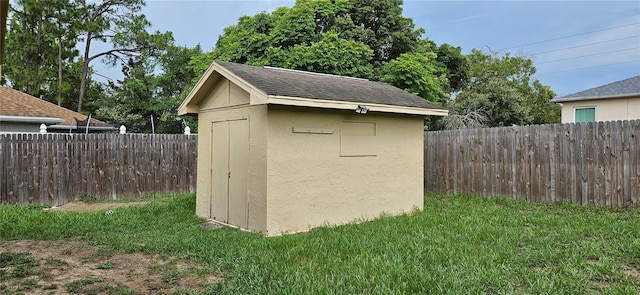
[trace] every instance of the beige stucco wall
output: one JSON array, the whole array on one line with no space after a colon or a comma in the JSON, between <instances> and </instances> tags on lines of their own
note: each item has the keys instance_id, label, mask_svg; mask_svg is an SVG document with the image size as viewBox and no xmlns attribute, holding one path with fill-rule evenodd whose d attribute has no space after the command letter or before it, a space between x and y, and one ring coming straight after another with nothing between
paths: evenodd
<instances>
[{"instance_id":1,"label":"beige stucco wall","mask_svg":"<svg viewBox=\"0 0 640 295\"><path fill-rule=\"evenodd\" d=\"M596 121L604 121L631 120L640 119L640 97L634 97L630 98L619 98L613 99L591 100L567 102L563 102L561 123L571 123L575 122L574 113L575 108L596 107L595 111Z\"/></svg>"},{"instance_id":2,"label":"beige stucco wall","mask_svg":"<svg viewBox=\"0 0 640 295\"><path fill-rule=\"evenodd\" d=\"M249 148L247 176L248 212L249 212L248 229L262 232L266 231L266 140L267 136L266 119L267 109L266 105L248 106L249 94L234 85L224 78L212 88L207 98L202 101L198 117L198 166L196 204L196 216L210 218L211 198L211 148L212 140L211 136L212 122L248 118L249 122Z\"/></svg>"},{"instance_id":3,"label":"beige stucco wall","mask_svg":"<svg viewBox=\"0 0 640 295\"><path fill-rule=\"evenodd\" d=\"M410 211L414 208L423 208L423 116L384 115L373 113L359 115L354 112L293 107L270 106L268 110L267 191L268 204L267 235L304 231L310 228L327 224L339 224L361 219L371 219L379 216L384 212L392 214ZM340 133L344 121L375 123L376 133L374 139L368 138L363 148L367 154L373 152L376 156L348 157L341 156L341 142L346 140ZM310 133L293 133L294 128L303 132L308 129Z\"/></svg>"},{"instance_id":4,"label":"beige stucco wall","mask_svg":"<svg viewBox=\"0 0 640 295\"><path fill-rule=\"evenodd\" d=\"M373 112L361 116L353 111L267 105L249 105L249 94L226 79L221 79L209 90L199 106L198 172L196 206L196 215L210 219L212 200L212 122L247 118L249 123L249 140L247 172L248 220L248 229L272 235L305 231L310 228L330 224L339 224L377 217L384 213L393 214L411 211L415 208L422 209L423 203L423 116L414 115L384 114Z\"/></svg>"}]
</instances>

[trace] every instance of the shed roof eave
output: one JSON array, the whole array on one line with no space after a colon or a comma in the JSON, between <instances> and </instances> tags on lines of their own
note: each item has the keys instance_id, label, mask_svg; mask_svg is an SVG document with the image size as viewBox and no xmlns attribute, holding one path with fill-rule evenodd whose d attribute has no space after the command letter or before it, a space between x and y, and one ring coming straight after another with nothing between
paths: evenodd
<instances>
[{"instance_id":1,"label":"shed roof eave","mask_svg":"<svg viewBox=\"0 0 640 295\"><path fill-rule=\"evenodd\" d=\"M443 108L441 109L431 109L415 107L402 106L378 104L347 101L340 101L316 99L292 97L268 95L266 102L267 104L278 105L298 106L318 108L334 109L351 110L355 110L360 105L366 105L370 111L374 112L395 113L402 114L419 115L428 116L426 115L439 116L448 116L448 110Z\"/></svg>"},{"instance_id":2,"label":"shed roof eave","mask_svg":"<svg viewBox=\"0 0 640 295\"><path fill-rule=\"evenodd\" d=\"M177 111L178 115L184 115L189 113L188 109L195 106L197 109L197 104L202 97L201 91L206 84L211 84L210 80L210 76L214 73L215 69L214 70L215 61L207 69L193 87L179 106Z\"/></svg>"},{"instance_id":3,"label":"shed roof eave","mask_svg":"<svg viewBox=\"0 0 640 295\"><path fill-rule=\"evenodd\" d=\"M251 98L251 105L264 104L263 101L253 99L256 98L265 97L266 93L256 88L232 72L223 67L216 62L213 62L184 100L179 106L177 111L178 115L197 115L199 111L199 103L204 97L207 91L212 88L219 79L223 77L229 80L233 83L249 93Z\"/></svg>"},{"instance_id":4,"label":"shed roof eave","mask_svg":"<svg viewBox=\"0 0 640 295\"><path fill-rule=\"evenodd\" d=\"M626 98L640 97L640 93L630 93L626 94L615 95L597 96L593 96L571 97L560 97L551 99L551 102L559 103L566 102L578 101L597 100L611 99Z\"/></svg>"}]
</instances>

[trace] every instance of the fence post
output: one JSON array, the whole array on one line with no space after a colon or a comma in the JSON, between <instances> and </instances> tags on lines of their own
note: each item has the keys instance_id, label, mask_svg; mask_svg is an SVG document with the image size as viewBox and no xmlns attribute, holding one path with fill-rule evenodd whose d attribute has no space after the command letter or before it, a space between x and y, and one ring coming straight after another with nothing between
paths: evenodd
<instances>
[{"instance_id":1,"label":"fence post","mask_svg":"<svg viewBox=\"0 0 640 295\"><path fill-rule=\"evenodd\" d=\"M189 125L188 127L187 125L184 129L184 134L186 135L190 135L191 133Z\"/></svg>"},{"instance_id":2,"label":"fence post","mask_svg":"<svg viewBox=\"0 0 640 295\"><path fill-rule=\"evenodd\" d=\"M121 125L119 129L119 133L122 134L126 134L126 127L123 125Z\"/></svg>"},{"instance_id":3,"label":"fence post","mask_svg":"<svg viewBox=\"0 0 640 295\"><path fill-rule=\"evenodd\" d=\"M47 132L47 128L45 124L44 123L40 125L39 129L40 129L39 133L42 134L46 134Z\"/></svg>"}]
</instances>

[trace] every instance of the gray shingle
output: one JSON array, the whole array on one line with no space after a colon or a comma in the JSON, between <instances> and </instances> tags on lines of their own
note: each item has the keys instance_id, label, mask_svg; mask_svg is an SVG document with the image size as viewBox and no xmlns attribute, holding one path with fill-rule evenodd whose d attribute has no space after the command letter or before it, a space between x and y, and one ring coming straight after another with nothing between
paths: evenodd
<instances>
[{"instance_id":1,"label":"gray shingle","mask_svg":"<svg viewBox=\"0 0 640 295\"><path fill-rule=\"evenodd\" d=\"M573 101L580 100L597 99L612 97L640 94L640 76L636 76L627 79L611 83L579 92L554 99L552 101L556 102Z\"/></svg>"},{"instance_id":2,"label":"gray shingle","mask_svg":"<svg viewBox=\"0 0 640 295\"><path fill-rule=\"evenodd\" d=\"M259 67L220 61L215 62L268 95L295 97L336 101L345 101L365 104L369 103L430 109L446 109L422 98L385 83L375 82L364 79L324 74L267 67Z\"/></svg>"}]
</instances>

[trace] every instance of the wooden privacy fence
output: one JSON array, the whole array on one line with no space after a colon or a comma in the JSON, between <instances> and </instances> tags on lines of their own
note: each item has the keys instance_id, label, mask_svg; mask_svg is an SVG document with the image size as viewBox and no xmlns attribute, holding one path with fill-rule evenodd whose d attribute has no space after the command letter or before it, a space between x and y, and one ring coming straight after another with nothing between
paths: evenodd
<instances>
[{"instance_id":1,"label":"wooden privacy fence","mask_svg":"<svg viewBox=\"0 0 640 295\"><path fill-rule=\"evenodd\" d=\"M59 205L76 200L84 195L104 199L121 199L156 194L195 192L196 178L197 135L107 134L51 134L0 134L0 203L26 203Z\"/></svg>"},{"instance_id":2,"label":"wooden privacy fence","mask_svg":"<svg viewBox=\"0 0 640 295\"><path fill-rule=\"evenodd\" d=\"M618 207L639 206L640 196L640 120L628 121L541 125L429 132L424 134L425 176L425 190L434 192L502 197L532 201L569 202L579 204L595 204Z\"/></svg>"}]
</instances>

